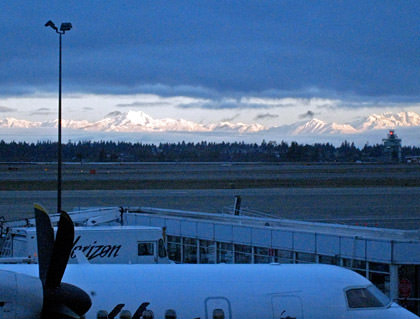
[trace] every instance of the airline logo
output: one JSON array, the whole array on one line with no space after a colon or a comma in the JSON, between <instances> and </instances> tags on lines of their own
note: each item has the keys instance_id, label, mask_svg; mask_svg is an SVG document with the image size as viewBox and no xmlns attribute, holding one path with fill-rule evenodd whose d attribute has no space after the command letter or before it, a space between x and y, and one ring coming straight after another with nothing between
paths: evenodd
<instances>
[{"instance_id":1,"label":"airline logo","mask_svg":"<svg viewBox=\"0 0 420 319\"><path fill-rule=\"evenodd\" d=\"M78 250L82 251L88 260L92 260L96 258L116 258L122 246L123 245L101 244L97 244L97 241L93 241L91 244L85 245L79 244L81 237L80 235L74 240L73 247L71 253L70 258L76 258L75 251Z\"/></svg>"}]
</instances>

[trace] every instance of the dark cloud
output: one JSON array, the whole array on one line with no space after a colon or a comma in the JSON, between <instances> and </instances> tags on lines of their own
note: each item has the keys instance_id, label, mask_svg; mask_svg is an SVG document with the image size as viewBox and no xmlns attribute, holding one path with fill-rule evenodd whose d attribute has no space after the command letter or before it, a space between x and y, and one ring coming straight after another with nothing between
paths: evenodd
<instances>
[{"instance_id":1,"label":"dark cloud","mask_svg":"<svg viewBox=\"0 0 420 319\"><path fill-rule=\"evenodd\" d=\"M240 98L236 99L230 98L225 99L217 100L211 100L204 102L197 102L182 104L179 105L179 107L184 108L197 108L218 110L229 109L251 109L264 108L283 107L287 107L294 106L297 104L283 104L279 102L279 104L274 104L267 102L261 101L261 103L252 103L246 101L242 101Z\"/></svg>"},{"instance_id":2,"label":"dark cloud","mask_svg":"<svg viewBox=\"0 0 420 319\"><path fill-rule=\"evenodd\" d=\"M264 113L266 114L259 114L253 119L256 120L261 120L277 118L280 116L276 114Z\"/></svg>"},{"instance_id":3,"label":"dark cloud","mask_svg":"<svg viewBox=\"0 0 420 319\"><path fill-rule=\"evenodd\" d=\"M13 112L17 111L17 109L11 108L4 106L0 106L0 113L4 113Z\"/></svg>"},{"instance_id":4,"label":"dark cloud","mask_svg":"<svg viewBox=\"0 0 420 319\"><path fill-rule=\"evenodd\" d=\"M212 99L219 98L223 95L219 91L206 87L198 85L184 85L174 84L170 85L160 84L142 84L133 89L132 93L154 94L158 95L162 97L185 96L194 97L207 98Z\"/></svg>"},{"instance_id":5,"label":"dark cloud","mask_svg":"<svg viewBox=\"0 0 420 319\"><path fill-rule=\"evenodd\" d=\"M206 102L197 102L180 104L179 107L184 108L193 108L214 109L237 109L242 107L241 103L237 100L234 100L231 99L227 100L210 100Z\"/></svg>"},{"instance_id":6,"label":"dark cloud","mask_svg":"<svg viewBox=\"0 0 420 319\"><path fill-rule=\"evenodd\" d=\"M47 108L46 108L42 107L44 108L39 108L30 114L33 115L47 115L56 114L56 111L52 111L51 109Z\"/></svg>"},{"instance_id":7,"label":"dark cloud","mask_svg":"<svg viewBox=\"0 0 420 319\"><path fill-rule=\"evenodd\" d=\"M36 112L32 112L31 115L44 115L42 116L46 115L50 115L55 114L55 112L51 112L50 110L50 112L44 111L34 111Z\"/></svg>"},{"instance_id":8,"label":"dark cloud","mask_svg":"<svg viewBox=\"0 0 420 319\"><path fill-rule=\"evenodd\" d=\"M118 104L115 106L123 108L126 107L148 107L161 107L170 106L171 104L167 102L161 101L163 102L142 102L136 101L138 102L134 102L125 104Z\"/></svg>"},{"instance_id":9,"label":"dark cloud","mask_svg":"<svg viewBox=\"0 0 420 319\"><path fill-rule=\"evenodd\" d=\"M317 108L322 108L334 110L341 109L347 109L370 108L376 108L380 107L387 108L396 108L400 109L403 107L407 107L415 105L420 103L419 99L412 97L390 96L386 98L370 97L347 96L343 96L343 99L337 103L332 105L318 105Z\"/></svg>"},{"instance_id":10,"label":"dark cloud","mask_svg":"<svg viewBox=\"0 0 420 319\"><path fill-rule=\"evenodd\" d=\"M392 2L353 0L335 1L275 1L205 2L193 7L188 1L146 1L126 0L123 7L118 1L73 3L29 2L23 0L7 1L0 12L0 27L4 36L0 43L1 95L20 95L43 91L57 92L57 34L42 25L51 17L59 21L71 21L74 28L63 37L63 91L70 92L116 94L149 93L165 96L183 95L215 98L262 92L282 92L283 96L297 97L294 92L331 98L330 92L340 97L347 94L363 97L377 97L385 101L394 98L420 100L420 61L416 58L420 48L418 33L418 15L420 5L417 1ZM207 108L236 108L244 105L233 103L207 105Z\"/></svg>"},{"instance_id":11,"label":"dark cloud","mask_svg":"<svg viewBox=\"0 0 420 319\"><path fill-rule=\"evenodd\" d=\"M124 113L120 112L121 111L114 111L109 113L105 116L105 118L109 117L113 117L118 116Z\"/></svg>"},{"instance_id":12,"label":"dark cloud","mask_svg":"<svg viewBox=\"0 0 420 319\"><path fill-rule=\"evenodd\" d=\"M315 113L313 111L309 110L306 113L299 115L299 118L302 119L312 119L314 117Z\"/></svg>"},{"instance_id":13,"label":"dark cloud","mask_svg":"<svg viewBox=\"0 0 420 319\"><path fill-rule=\"evenodd\" d=\"M231 122L238 118L240 116L239 112L238 114L236 114L233 116L229 118L222 119L221 122Z\"/></svg>"}]
</instances>

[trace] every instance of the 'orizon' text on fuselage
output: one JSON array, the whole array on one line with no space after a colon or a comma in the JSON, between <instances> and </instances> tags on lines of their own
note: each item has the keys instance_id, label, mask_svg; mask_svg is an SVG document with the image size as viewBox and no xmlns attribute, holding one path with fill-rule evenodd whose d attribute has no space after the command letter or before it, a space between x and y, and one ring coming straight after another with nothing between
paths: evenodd
<instances>
[{"instance_id":1,"label":"'orizon' text on fuselage","mask_svg":"<svg viewBox=\"0 0 420 319\"><path fill-rule=\"evenodd\" d=\"M72 251L70 257L75 259L75 251L78 250L82 251L88 260L91 260L95 258L113 258L117 257L122 245L115 245L109 244L101 245L97 244L97 241L93 241L93 243L89 245L77 245L80 240L81 236L79 236L74 240Z\"/></svg>"}]
</instances>

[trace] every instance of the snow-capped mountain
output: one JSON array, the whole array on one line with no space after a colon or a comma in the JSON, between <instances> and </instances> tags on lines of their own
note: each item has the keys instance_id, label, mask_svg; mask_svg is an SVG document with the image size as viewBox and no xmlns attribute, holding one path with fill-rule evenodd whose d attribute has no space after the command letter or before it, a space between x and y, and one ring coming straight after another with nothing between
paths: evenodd
<instances>
[{"instance_id":1,"label":"snow-capped mountain","mask_svg":"<svg viewBox=\"0 0 420 319\"><path fill-rule=\"evenodd\" d=\"M217 124L212 124L207 126L210 132L211 131L236 131L242 133L253 133L265 130L267 129L262 125L257 123L251 124L247 124L239 122L240 123L233 123L225 121Z\"/></svg>"},{"instance_id":2,"label":"snow-capped mountain","mask_svg":"<svg viewBox=\"0 0 420 319\"><path fill-rule=\"evenodd\" d=\"M85 120L78 121L76 120L62 120L62 127L66 128L75 129L80 129L89 124L89 122ZM41 124L37 127L50 128L54 128L58 127L58 120L52 120L54 121L36 122Z\"/></svg>"},{"instance_id":3,"label":"snow-capped mountain","mask_svg":"<svg viewBox=\"0 0 420 319\"><path fill-rule=\"evenodd\" d=\"M130 111L126 113L118 112L119 111L110 113L102 120L84 125L81 129L92 131L121 132L152 132L175 131L182 131L187 132L198 131L200 132L209 130L201 124L196 123L182 119L170 119L172 118L155 119L141 111Z\"/></svg>"},{"instance_id":4,"label":"snow-capped mountain","mask_svg":"<svg viewBox=\"0 0 420 319\"><path fill-rule=\"evenodd\" d=\"M42 123L40 122L33 122L25 120L21 120L13 118L6 118L2 120L0 118L0 127L11 128L33 128L40 127Z\"/></svg>"},{"instance_id":5,"label":"snow-capped mountain","mask_svg":"<svg viewBox=\"0 0 420 319\"><path fill-rule=\"evenodd\" d=\"M388 112L381 114L373 114L369 116L361 123L355 125L359 131L363 131L375 129L388 129L400 127L409 127L420 126L420 115L414 112L403 112L395 113Z\"/></svg>"},{"instance_id":6,"label":"snow-capped mountain","mask_svg":"<svg viewBox=\"0 0 420 319\"><path fill-rule=\"evenodd\" d=\"M206 125L183 119L175 119L169 118L155 119L141 111L129 111L125 113L117 111L108 114L102 119L95 122L67 120L62 120L62 127L71 129L80 130L104 132L199 132L213 132L217 131L224 132L228 131L231 132L248 133L257 132L266 129L264 126L255 123L251 124L226 122L214 123ZM58 126L58 121L34 122L9 118L0 121L0 127L7 128L50 128Z\"/></svg>"},{"instance_id":7,"label":"snow-capped mountain","mask_svg":"<svg viewBox=\"0 0 420 319\"><path fill-rule=\"evenodd\" d=\"M370 115L364 119L348 124L328 123L318 119L313 119L307 122L294 124L296 126L292 131L292 135L308 135L313 134L322 135L356 134L379 129L392 129L397 128L420 127L420 115L414 112L403 112L395 113L387 112L382 114L374 114Z\"/></svg>"},{"instance_id":8,"label":"snow-capped mountain","mask_svg":"<svg viewBox=\"0 0 420 319\"><path fill-rule=\"evenodd\" d=\"M295 135L323 134L352 134L357 133L357 130L352 126L348 124L327 123L321 120L317 119L313 119L301 125L300 125L295 129L293 130L292 134Z\"/></svg>"},{"instance_id":9,"label":"snow-capped mountain","mask_svg":"<svg viewBox=\"0 0 420 319\"><path fill-rule=\"evenodd\" d=\"M356 122L346 124L328 123L318 119L313 119L306 122L298 122L293 124L268 128L258 123L247 124L243 123L234 123L225 121L217 123L203 124L183 119L177 119L167 118L155 119L141 111L135 111L121 112L117 111L108 114L102 119L96 122L67 120L63 120L62 125L65 128L82 131L97 132L119 132L123 133L150 132L168 132L203 133L203 134L216 132L223 133L230 133L251 134L259 132L263 134L268 133L276 135L301 136L327 136L352 135L365 133L380 129L408 128L412 128L420 131L420 115L414 112L409 112L374 114L370 115L364 119ZM7 118L0 121L0 128L20 128L24 129L43 128L52 128L57 127L58 120L42 122L33 122L25 120L20 120L12 118Z\"/></svg>"}]
</instances>

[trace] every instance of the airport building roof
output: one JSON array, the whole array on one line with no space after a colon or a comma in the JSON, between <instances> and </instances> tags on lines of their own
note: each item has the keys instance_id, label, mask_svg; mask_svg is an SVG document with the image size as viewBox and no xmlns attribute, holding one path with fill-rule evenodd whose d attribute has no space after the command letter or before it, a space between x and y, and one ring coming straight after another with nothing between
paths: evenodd
<instances>
[{"instance_id":1,"label":"airport building roof","mask_svg":"<svg viewBox=\"0 0 420 319\"><path fill-rule=\"evenodd\" d=\"M413 231L353 226L279 219L204 213L146 207L127 208L126 220L128 224L135 224L166 227L166 231L170 235L196 238L200 239L265 247L341 257L393 264L420 264L420 230Z\"/></svg>"},{"instance_id":2,"label":"airport building roof","mask_svg":"<svg viewBox=\"0 0 420 319\"><path fill-rule=\"evenodd\" d=\"M121 225L121 220L125 226L150 226L165 227L167 235L246 245L345 258L392 264L413 264L420 265L420 230L400 230L303 221L264 217L237 216L233 214L219 214L147 207L115 207L99 208L96 207L69 212L76 226L90 226ZM5 223L2 227L12 227L34 226L35 222L32 218L19 221ZM50 216L54 224L58 221L58 215L54 214Z\"/></svg>"}]
</instances>

